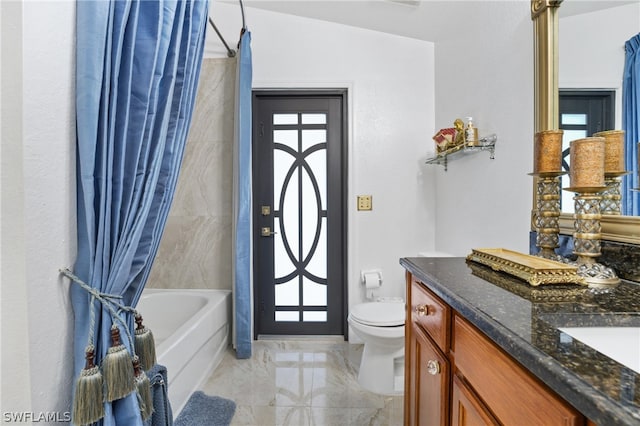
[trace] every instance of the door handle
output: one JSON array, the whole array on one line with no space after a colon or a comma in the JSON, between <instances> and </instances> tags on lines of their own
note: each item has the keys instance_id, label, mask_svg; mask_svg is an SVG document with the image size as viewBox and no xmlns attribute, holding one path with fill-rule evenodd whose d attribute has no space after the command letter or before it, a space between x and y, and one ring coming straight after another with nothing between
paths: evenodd
<instances>
[{"instance_id":1,"label":"door handle","mask_svg":"<svg viewBox=\"0 0 640 426\"><path fill-rule=\"evenodd\" d=\"M272 232L270 227L262 227L261 230L261 236L265 237L272 236L275 234L277 234L277 232L273 231Z\"/></svg>"},{"instance_id":2,"label":"door handle","mask_svg":"<svg viewBox=\"0 0 640 426\"><path fill-rule=\"evenodd\" d=\"M429 360L427 363L427 372L431 375L438 375L441 371L439 362L436 360Z\"/></svg>"},{"instance_id":3,"label":"door handle","mask_svg":"<svg viewBox=\"0 0 640 426\"><path fill-rule=\"evenodd\" d=\"M415 311L419 316L423 316L431 314L430 313L429 306L427 305L418 305L415 307Z\"/></svg>"}]
</instances>

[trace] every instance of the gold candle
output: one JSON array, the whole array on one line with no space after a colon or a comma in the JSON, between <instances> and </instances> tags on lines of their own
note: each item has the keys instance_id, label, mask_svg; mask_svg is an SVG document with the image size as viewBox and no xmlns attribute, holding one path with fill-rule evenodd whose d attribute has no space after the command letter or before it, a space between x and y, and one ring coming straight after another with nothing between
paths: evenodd
<instances>
[{"instance_id":1,"label":"gold candle","mask_svg":"<svg viewBox=\"0 0 640 426\"><path fill-rule=\"evenodd\" d=\"M536 133L534 139L534 173L557 172L561 171L562 155L562 144L563 130L547 130Z\"/></svg>"},{"instance_id":2,"label":"gold candle","mask_svg":"<svg viewBox=\"0 0 640 426\"><path fill-rule=\"evenodd\" d=\"M586 138L574 140L570 142L570 184L571 188L595 188L604 187L605 138L599 137L588 137Z\"/></svg>"},{"instance_id":3,"label":"gold candle","mask_svg":"<svg viewBox=\"0 0 640 426\"><path fill-rule=\"evenodd\" d=\"M592 134L595 137L603 137L605 140L605 173L620 173L625 171L625 161L624 138L625 134L624 130L610 130Z\"/></svg>"}]
</instances>

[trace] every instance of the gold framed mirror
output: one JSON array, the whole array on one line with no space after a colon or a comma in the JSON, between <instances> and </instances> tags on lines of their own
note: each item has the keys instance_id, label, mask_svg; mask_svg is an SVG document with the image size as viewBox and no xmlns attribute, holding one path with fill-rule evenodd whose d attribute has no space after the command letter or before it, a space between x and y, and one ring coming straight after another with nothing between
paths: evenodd
<instances>
[{"instance_id":1,"label":"gold framed mirror","mask_svg":"<svg viewBox=\"0 0 640 426\"><path fill-rule=\"evenodd\" d=\"M534 132L554 129L558 129L559 107L559 90L558 86L559 64L558 46L559 26L559 9L563 0L531 0L531 14L534 30ZM635 244L640 244L640 216L623 216L603 215L601 220L602 232L602 239L612 241ZM572 235L574 231L574 219L572 214L562 213L559 220L560 233L566 235ZM534 181L531 229L536 231L534 219L536 202L535 182Z\"/></svg>"}]
</instances>

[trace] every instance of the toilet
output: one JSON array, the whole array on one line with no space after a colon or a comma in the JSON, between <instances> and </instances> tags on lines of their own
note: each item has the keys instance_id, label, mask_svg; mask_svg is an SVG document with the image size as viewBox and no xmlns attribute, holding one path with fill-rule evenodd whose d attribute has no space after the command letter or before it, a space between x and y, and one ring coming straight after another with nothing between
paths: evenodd
<instances>
[{"instance_id":1,"label":"toilet","mask_svg":"<svg viewBox=\"0 0 640 426\"><path fill-rule=\"evenodd\" d=\"M402 298L380 298L375 301L358 304L352 307L348 316L348 321L355 334L363 340L364 346L358 377L359 384L367 390L375 393L387 395L403 395L404 371L404 339L405 305Z\"/></svg>"}]
</instances>

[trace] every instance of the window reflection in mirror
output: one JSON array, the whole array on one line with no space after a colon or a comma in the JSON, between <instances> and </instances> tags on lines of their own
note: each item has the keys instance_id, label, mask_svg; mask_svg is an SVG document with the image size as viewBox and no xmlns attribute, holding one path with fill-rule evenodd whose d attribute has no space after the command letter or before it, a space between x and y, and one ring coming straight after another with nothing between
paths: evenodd
<instances>
[{"instance_id":1,"label":"window reflection in mirror","mask_svg":"<svg viewBox=\"0 0 640 426\"><path fill-rule=\"evenodd\" d=\"M615 125L614 117L615 91L611 90L561 90L559 94L559 128L563 130L563 153L562 168L564 172L569 172L570 154L570 142L574 140L589 137L598 132L614 129ZM574 213L573 192L562 191L561 200L561 210L566 213ZM570 187L569 176L564 174L561 183L563 188Z\"/></svg>"}]
</instances>

